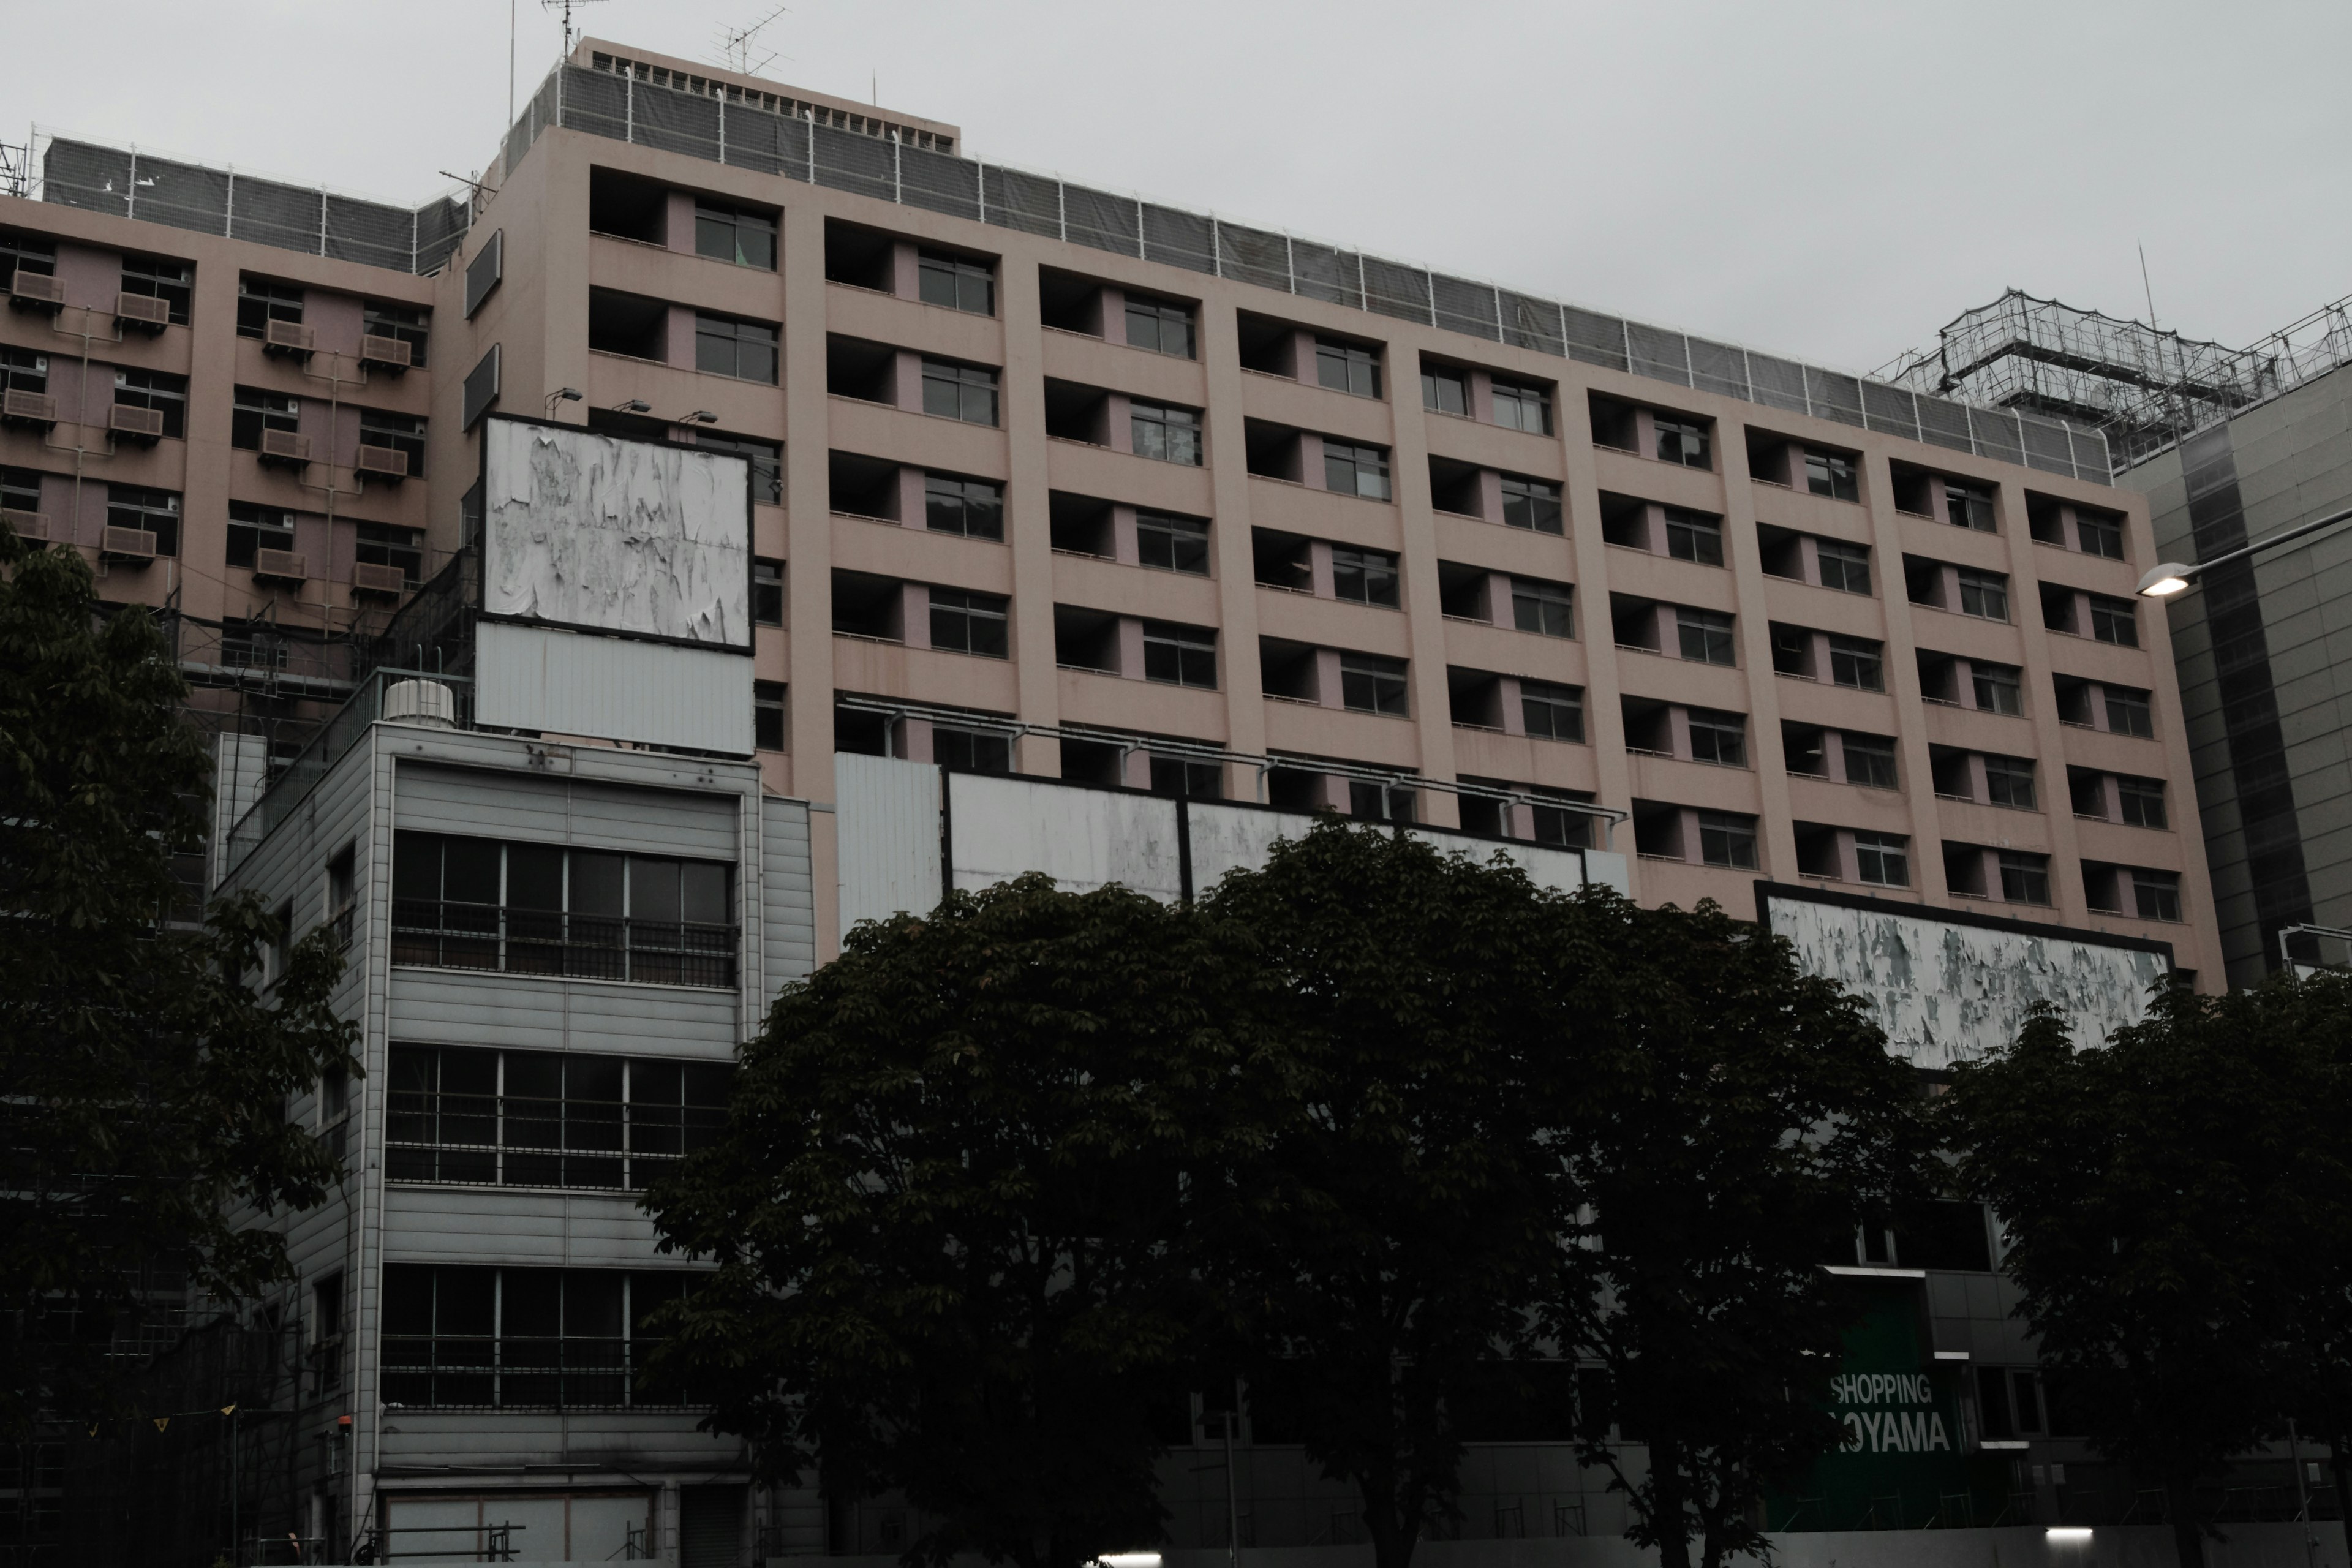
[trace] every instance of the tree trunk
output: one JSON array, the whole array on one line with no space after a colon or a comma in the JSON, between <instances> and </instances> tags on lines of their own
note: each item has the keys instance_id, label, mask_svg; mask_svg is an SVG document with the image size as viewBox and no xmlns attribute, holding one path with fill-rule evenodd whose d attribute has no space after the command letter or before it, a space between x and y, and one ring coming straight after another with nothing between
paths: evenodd
<instances>
[{"instance_id":1,"label":"tree trunk","mask_svg":"<svg viewBox=\"0 0 2352 1568\"><path fill-rule=\"evenodd\" d=\"M1657 1538L1661 1568L1691 1568L1687 1521L1684 1506L1685 1479L1682 1469L1683 1458L1678 1443L1669 1438L1654 1438L1650 1446L1651 1526Z\"/></svg>"},{"instance_id":2,"label":"tree trunk","mask_svg":"<svg viewBox=\"0 0 2352 1568\"><path fill-rule=\"evenodd\" d=\"M1418 1540L1418 1527L1396 1521L1392 1511L1384 1521L1375 1522L1369 1510L1366 1515L1366 1525L1374 1551L1374 1568L1409 1568Z\"/></svg>"},{"instance_id":3,"label":"tree trunk","mask_svg":"<svg viewBox=\"0 0 2352 1568\"><path fill-rule=\"evenodd\" d=\"M2169 1484L2165 1489L2167 1508L2174 1534L2179 1568L2205 1568L2203 1531L2199 1519L2194 1482Z\"/></svg>"}]
</instances>

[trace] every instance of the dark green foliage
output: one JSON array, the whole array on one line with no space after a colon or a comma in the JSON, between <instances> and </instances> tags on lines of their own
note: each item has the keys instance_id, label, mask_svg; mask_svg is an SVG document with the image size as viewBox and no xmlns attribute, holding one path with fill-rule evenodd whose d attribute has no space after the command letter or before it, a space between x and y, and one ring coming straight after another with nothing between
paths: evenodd
<instances>
[{"instance_id":1,"label":"dark green foliage","mask_svg":"<svg viewBox=\"0 0 2352 1568\"><path fill-rule=\"evenodd\" d=\"M186 896L171 874L171 856L198 844L210 771L203 744L180 716L185 691L164 643L143 610L122 611L100 622L89 568L73 551L37 550L0 534L0 1436L17 1430L40 1408L71 1415L105 1409L112 1389L108 1339L150 1289L183 1281L224 1297L246 1294L285 1271L280 1237L232 1222L233 1208L302 1207L320 1201L337 1170L311 1136L284 1121L282 1105L331 1065L347 1066L352 1030L326 1005L342 960L323 932L293 948L286 973L266 996L246 984L278 933L251 900L215 905L202 929L165 929L163 918Z\"/></svg>"},{"instance_id":2,"label":"dark green foliage","mask_svg":"<svg viewBox=\"0 0 2352 1568\"><path fill-rule=\"evenodd\" d=\"M2305 1383L2290 1348L2303 1336L2343 1363L2344 1169L2341 1073L2315 1039L2323 1020L2336 1039L2335 1064L2345 1061L2342 982L2333 982L2324 1010L2317 992L2281 980L2257 991L2206 999L2172 987L2155 997L2150 1016L2102 1047L2078 1047L2054 1014L2037 1016L2006 1051L1955 1071L1946 1125L1964 1188L1992 1205L2009 1231L2007 1267L2023 1292L2025 1315L2074 1418L2099 1450L2167 1494L2183 1568L2203 1561L2196 1489L2231 1456L2283 1430L2292 1388Z\"/></svg>"},{"instance_id":3,"label":"dark green foliage","mask_svg":"<svg viewBox=\"0 0 2352 1568\"><path fill-rule=\"evenodd\" d=\"M1562 924L1555 960L1570 979L1574 1050L1544 1058L1535 1089L1547 1113L1557 1230L1570 1242L1543 1301L1546 1332L1605 1366L1620 1430L1647 1443L1647 1468L1629 1475L1597 1412L1591 1412L1579 1445L1585 1460L1610 1468L1638 1515L1629 1535L1679 1568L1696 1540L1707 1568L1763 1545L1753 1513L1763 1486L1791 1479L1841 1436L1822 1405L1847 1316L1821 1265L1851 1259L1857 1217L1915 1191L1922 1148L1917 1087L1854 999L1829 982L1801 973L1788 945L1714 908L1642 910L1614 896L1587 893Z\"/></svg>"}]
</instances>

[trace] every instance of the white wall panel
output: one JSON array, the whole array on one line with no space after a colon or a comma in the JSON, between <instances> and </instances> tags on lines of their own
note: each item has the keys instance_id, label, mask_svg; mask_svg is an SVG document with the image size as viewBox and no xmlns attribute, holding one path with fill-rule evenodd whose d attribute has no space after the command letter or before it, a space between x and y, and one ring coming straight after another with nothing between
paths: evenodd
<instances>
[{"instance_id":1,"label":"white wall panel","mask_svg":"<svg viewBox=\"0 0 2352 1568\"><path fill-rule=\"evenodd\" d=\"M2040 1001L2053 1004L2072 1025L2077 1045L2103 1045L2115 1030L2146 1017L2150 984L2169 973L2165 958L2156 952L2082 940L2064 932L2030 933L1775 896L1769 903L1770 929L1791 942L1805 970L1834 980L1861 996L1889 1040L1890 1048L1921 1068L1940 1068L1978 1058L2013 1038L2030 1007Z\"/></svg>"},{"instance_id":2,"label":"white wall panel","mask_svg":"<svg viewBox=\"0 0 2352 1568\"><path fill-rule=\"evenodd\" d=\"M1176 801L1171 798L1080 788L1030 779L958 774L949 784L950 847L954 858L954 886L966 890L984 888L1034 870L1047 873L1066 890L1087 891L1115 883L1172 903L1182 895Z\"/></svg>"},{"instance_id":3,"label":"white wall panel","mask_svg":"<svg viewBox=\"0 0 2352 1568\"><path fill-rule=\"evenodd\" d=\"M814 931L809 813L806 803L771 795L761 800L761 926L763 995L754 998L754 1021L785 983L806 976L814 966Z\"/></svg>"},{"instance_id":4,"label":"white wall panel","mask_svg":"<svg viewBox=\"0 0 2352 1568\"><path fill-rule=\"evenodd\" d=\"M732 652L485 621L477 627L476 721L485 726L640 742L744 755L753 752L752 660Z\"/></svg>"},{"instance_id":5,"label":"white wall panel","mask_svg":"<svg viewBox=\"0 0 2352 1568\"><path fill-rule=\"evenodd\" d=\"M396 826L480 837L572 844L581 847L725 861L736 860L740 797L731 794L699 794L676 789L634 789L570 777L561 772L528 773L516 769L473 769L402 761L397 765Z\"/></svg>"},{"instance_id":6,"label":"white wall panel","mask_svg":"<svg viewBox=\"0 0 2352 1568\"><path fill-rule=\"evenodd\" d=\"M1580 851L1524 843L1468 840L1459 836L1415 830L1413 836L1444 854L1459 853L1484 866L1498 852L1523 871L1537 887L1573 893L1584 884L1586 875L1583 856Z\"/></svg>"},{"instance_id":7,"label":"white wall panel","mask_svg":"<svg viewBox=\"0 0 2352 1568\"><path fill-rule=\"evenodd\" d=\"M840 927L845 935L860 921L884 918L902 910L925 914L936 907L940 897L940 773L932 764L839 752L835 756Z\"/></svg>"}]
</instances>

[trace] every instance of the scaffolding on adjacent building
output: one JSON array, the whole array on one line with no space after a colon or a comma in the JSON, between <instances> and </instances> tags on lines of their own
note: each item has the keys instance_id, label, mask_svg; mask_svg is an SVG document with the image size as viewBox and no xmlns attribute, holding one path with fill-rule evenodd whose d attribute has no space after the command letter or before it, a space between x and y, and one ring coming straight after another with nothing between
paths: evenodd
<instances>
[{"instance_id":1,"label":"scaffolding on adjacent building","mask_svg":"<svg viewBox=\"0 0 2352 1568\"><path fill-rule=\"evenodd\" d=\"M1990 304L1964 312L1940 330L1936 346L1902 355L1879 373L1881 378L1920 394L2055 417L2102 430L2117 475L2161 452L2186 437L2294 388L2352 359L2352 298L2336 301L2241 350L2011 289Z\"/></svg>"}]
</instances>

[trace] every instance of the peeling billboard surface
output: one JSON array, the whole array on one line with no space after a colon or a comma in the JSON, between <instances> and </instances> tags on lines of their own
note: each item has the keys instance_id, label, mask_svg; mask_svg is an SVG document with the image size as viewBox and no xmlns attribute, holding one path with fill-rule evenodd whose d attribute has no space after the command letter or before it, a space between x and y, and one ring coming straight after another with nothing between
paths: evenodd
<instances>
[{"instance_id":1,"label":"peeling billboard surface","mask_svg":"<svg viewBox=\"0 0 2352 1568\"><path fill-rule=\"evenodd\" d=\"M489 616L750 651L749 463L739 456L624 439L582 429L494 418L484 423L483 611Z\"/></svg>"},{"instance_id":2,"label":"peeling billboard surface","mask_svg":"<svg viewBox=\"0 0 2352 1568\"><path fill-rule=\"evenodd\" d=\"M2101 1045L2115 1032L2147 1015L2150 985L2169 972L2166 957L2156 952L2100 942L2059 931L2030 933L1774 895L1768 904L1770 930L1790 941L1804 969L1834 980L1860 996L1888 1038L1890 1049L1921 1068L1940 1068L1979 1058L2014 1037L2031 1005L2051 1002L2071 1024L2077 1045Z\"/></svg>"}]
</instances>

